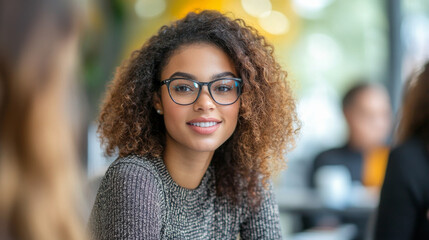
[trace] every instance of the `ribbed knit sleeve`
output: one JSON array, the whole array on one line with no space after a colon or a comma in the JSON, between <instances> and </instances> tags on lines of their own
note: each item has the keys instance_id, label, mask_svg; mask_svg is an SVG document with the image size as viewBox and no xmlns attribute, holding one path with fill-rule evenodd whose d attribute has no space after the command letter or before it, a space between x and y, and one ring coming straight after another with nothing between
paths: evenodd
<instances>
[{"instance_id":1,"label":"ribbed knit sleeve","mask_svg":"<svg viewBox=\"0 0 429 240\"><path fill-rule=\"evenodd\" d=\"M248 212L246 218L242 223L240 227L240 235L241 239L245 240L252 239L257 239L259 240L264 239L269 240L282 239L281 234L281 230L279 220L279 214L278 207L271 184L268 189L263 191L263 197L260 206L254 211L248 208Z\"/></svg>"},{"instance_id":2,"label":"ribbed knit sleeve","mask_svg":"<svg viewBox=\"0 0 429 240\"><path fill-rule=\"evenodd\" d=\"M93 239L101 240L108 239L161 239L161 211L160 194L157 189L157 180L151 172L146 168L133 163L126 163L126 162L111 166L106 173L99 190L96 199L90 218L90 229Z\"/></svg>"}]
</instances>

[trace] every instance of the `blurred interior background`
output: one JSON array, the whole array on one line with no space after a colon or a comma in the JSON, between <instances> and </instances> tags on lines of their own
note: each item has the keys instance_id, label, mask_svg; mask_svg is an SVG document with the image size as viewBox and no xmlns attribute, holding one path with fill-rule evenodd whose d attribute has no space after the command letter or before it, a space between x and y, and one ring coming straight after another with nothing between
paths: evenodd
<instances>
[{"instance_id":1,"label":"blurred interior background","mask_svg":"<svg viewBox=\"0 0 429 240\"><path fill-rule=\"evenodd\" d=\"M329 148L343 145L347 141L348 131L343 115L341 103L342 96L349 88L362 79L382 85L388 90L394 121L401 99L402 86L408 76L429 59L429 1L425 0L285 0L93 0L84 2L87 20L80 48L81 52L80 75L76 92L77 100L74 117L81 132L80 151L82 162L89 179L98 179L113 159L106 159L100 147L96 132L96 121L100 104L108 82L112 80L116 67L161 27L184 16L191 10L214 9L229 13L231 17L242 18L266 37L274 46L277 59L287 71L297 99L299 117L302 122L302 130L294 151L288 155L288 168L276 179L277 195L282 215L283 231L287 239L356 239L368 230L373 212L377 202L377 189L358 188L348 196L353 196L353 203L326 206L326 201L341 201L341 187L333 190L331 196L338 196L336 200L317 199L319 192L309 191L307 181L310 167L318 153ZM362 218L365 223L361 225L341 220L327 226L308 225L301 219L321 214L332 216L348 216ZM385 139L386 145L391 145L392 136Z\"/></svg>"}]
</instances>

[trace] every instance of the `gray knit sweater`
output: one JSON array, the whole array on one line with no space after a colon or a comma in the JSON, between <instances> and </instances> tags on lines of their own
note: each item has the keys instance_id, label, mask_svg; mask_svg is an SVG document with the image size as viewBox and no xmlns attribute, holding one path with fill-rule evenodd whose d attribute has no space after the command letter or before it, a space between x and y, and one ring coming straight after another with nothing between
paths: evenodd
<instances>
[{"instance_id":1,"label":"gray knit sweater","mask_svg":"<svg viewBox=\"0 0 429 240\"><path fill-rule=\"evenodd\" d=\"M169 174L162 160L158 159L150 159L134 156L129 157L117 159L108 169L99 189L90 219L91 232L94 239L211 239L237 239L238 233L242 239L281 239L281 233L279 223L278 209L271 188L265 194L258 211L252 211L247 205L237 206L232 204L224 198L216 196L214 170L210 166L197 189L190 190L177 185Z\"/></svg>"}]
</instances>

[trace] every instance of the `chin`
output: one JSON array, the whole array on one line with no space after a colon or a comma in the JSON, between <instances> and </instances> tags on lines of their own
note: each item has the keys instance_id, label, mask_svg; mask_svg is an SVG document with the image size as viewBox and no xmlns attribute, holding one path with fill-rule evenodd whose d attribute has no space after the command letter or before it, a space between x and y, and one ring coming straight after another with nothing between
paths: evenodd
<instances>
[{"instance_id":1,"label":"chin","mask_svg":"<svg viewBox=\"0 0 429 240\"><path fill-rule=\"evenodd\" d=\"M189 147L195 151L200 152L212 152L218 149L221 145L222 144L208 143L199 143Z\"/></svg>"}]
</instances>

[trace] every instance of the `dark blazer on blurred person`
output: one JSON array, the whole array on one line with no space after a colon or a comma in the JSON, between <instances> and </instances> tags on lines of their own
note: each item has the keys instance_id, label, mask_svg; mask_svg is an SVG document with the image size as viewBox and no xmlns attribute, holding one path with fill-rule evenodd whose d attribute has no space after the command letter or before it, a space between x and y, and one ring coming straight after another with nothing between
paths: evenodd
<instances>
[{"instance_id":1,"label":"dark blazer on blurred person","mask_svg":"<svg viewBox=\"0 0 429 240\"><path fill-rule=\"evenodd\" d=\"M403 240L410 239L429 239L429 158L428 145L418 138L412 138L393 149L390 155L386 172L384 185L383 185L380 198L380 203L376 225L375 239L383 239L390 240L399 239Z\"/></svg>"}]
</instances>

